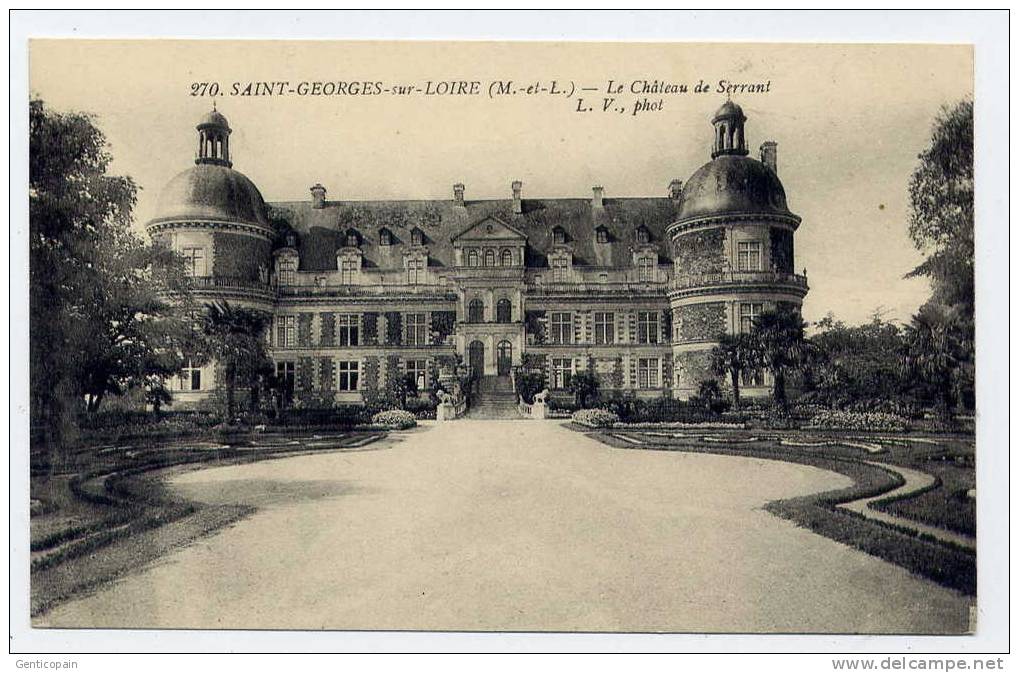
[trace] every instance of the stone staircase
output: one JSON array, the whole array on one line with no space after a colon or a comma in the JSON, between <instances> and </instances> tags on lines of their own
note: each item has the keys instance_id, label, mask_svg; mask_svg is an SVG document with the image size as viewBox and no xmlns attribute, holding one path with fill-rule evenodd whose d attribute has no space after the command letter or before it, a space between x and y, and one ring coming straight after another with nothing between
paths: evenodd
<instances>
[{"instance_id":1,"label":"stone staircase","mask_svg":"<svg viewBox=\"0 0 1019 673\"><path fill-rule=\"evenodd\" d=\"M466 418L477 419L495 419L504 420L523 419L517 409L517 401L510 377L506 376L483 376L478 383L477 391L473 397Z\"/></svg>"}]
</instances>

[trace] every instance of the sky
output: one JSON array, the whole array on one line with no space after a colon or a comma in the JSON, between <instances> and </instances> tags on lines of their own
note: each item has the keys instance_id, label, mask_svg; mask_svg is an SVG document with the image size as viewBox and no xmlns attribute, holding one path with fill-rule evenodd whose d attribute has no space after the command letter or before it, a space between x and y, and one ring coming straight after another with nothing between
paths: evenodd
<instances>
[{"instance_id":1,"label":"sky","mask_svg":"<svg viewBox=\"0 0 1019 673\"><path fill-rule=\"evenodd\" d=\"M109 141L113 174L130 175L141 188L134 216L139 230L154 213L161 187L194 162L197 120L213 106L199 83L219 83L216 106L230 121L233 166L253 180L267 201L309 199L308 187L321 182L336 200L450 198L453 183L464 182L468 199L508 198L512 180L522 180L524 198L590 197L592 185L603 185L606 197L663 196L671 179L685 180L710 157L712 114L727 96L717 90L719 81L766 85L766 92L731 94L747 114L746 132L752 157L765 139L778 142L778 168L790 209L804 219L796 235L796 269L807 271L810 287L803 309L805 320L816 321L830 312L851 325L867 321L876 309L889 319L906 320L929 295L925 280L902 278L923 259L908 237L908 182L940 108L972 95L972 51L968 46L638 43L208 41L133 40L33 40L30 49L30 91L55 110L90 112ZM428 82L478 81L479 95L300 95L303 82L368 82L426 88ZM229 94L251 82L288 82L284 96L242 96ZM632 82L658 81L689 86L683 94L631 94ZM489 97L492 81L512 81L519 94ZM553 81L574 95L527 94L529 84L549 88ZM661 109L632 114L634 105L645 97ZM608 112L602 112L604 98L614 99ZM708 91L692 91L702 79Z\"/></svg>"}]
</instances>

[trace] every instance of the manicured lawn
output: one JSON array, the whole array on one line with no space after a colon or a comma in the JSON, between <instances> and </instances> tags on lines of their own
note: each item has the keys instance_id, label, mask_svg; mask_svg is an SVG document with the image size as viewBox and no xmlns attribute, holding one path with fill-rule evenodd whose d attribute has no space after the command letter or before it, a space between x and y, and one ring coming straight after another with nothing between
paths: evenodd
<instances>
[{"instance_id":1,"label":"manicured lawn","mask_svg":"<svg viewBox=\"0 0 1019 673\"><path fill-rule=\"evenodd\" d=\"M385 437L383 432L336 432L305 436L274 435L237 438L229 445L210 442L170 442L80 449L65 457L62 471L51 475L38 470L32 477L30 489L37 513L31 517L31 592L32 614L37 614L59 602L105 582L180 545L235 521L253 511L249 507L199 505L173 497L165 488L160 477L166 469L187 469L199 465L244 463L316 451L355 450Z\"/></svg>"},{"instance_id":2,"label":"manicured lawn","mask_svg":"<svg viewBox=\"0 0 1019 673\"><path fill-rule=\"evenodd\" d=\"M975 483L972 438L955 436L933 437L894 436L886 434L692 429L634 430L619 428L591 433L603 442L621 448L713 453L756 457L810 465L847 475L855 482L850 488L769 503L765 509L815 532L901 566L950 588L976 595L976 554L954 545L920 536L913 532L881 523L835 507L839 504L885 493L903 484L900 477L874 463L910 467L936 476L940 481L931 489L912 497L881 504L881 509L916 521L967 534L975 534L975 503L964 494Z\"/></svg>"}]
</instances>

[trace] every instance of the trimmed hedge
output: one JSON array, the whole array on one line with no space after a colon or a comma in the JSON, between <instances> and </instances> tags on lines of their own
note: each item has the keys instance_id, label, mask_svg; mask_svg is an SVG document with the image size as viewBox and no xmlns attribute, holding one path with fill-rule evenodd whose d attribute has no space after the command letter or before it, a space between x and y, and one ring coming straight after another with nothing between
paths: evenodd
<instances>
[{"instance_id":1,"label":"trimmed hedge","mask_svg":"<svg viewBox=\"0 0 1019 673\"><path fill-rule=\"evenodd\" d=\"M619 416L612 412L602 409L585 409L576 411L572 415L572 421L589 427L600 428L610 427L619 421Z\"/></svg>"},{"instance_id":2,"label":"trimmed hedge","mask_svg":"<svg viewBox=\"0 0 1019 673\"><path fill-rule=\"evenodd\" d=\"M417 422L414 414L408 411L396 409L392 409L376 413L372 418L372 424L376 426L400 430L408 429L416 426Z\"/></svg>"}]
</instances>

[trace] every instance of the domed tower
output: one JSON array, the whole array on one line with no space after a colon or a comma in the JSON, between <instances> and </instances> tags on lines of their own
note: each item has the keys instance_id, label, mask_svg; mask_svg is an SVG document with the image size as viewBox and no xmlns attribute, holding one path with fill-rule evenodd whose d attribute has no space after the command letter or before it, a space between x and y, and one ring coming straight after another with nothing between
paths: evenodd
<instances>
[{"instance_id":1,"label":"domed tower","mask_svg":"<svg viewBox=\"0 0 1019 673\"><path fill-rule=\"evenodd\" d=\"M229 143L231 130L225 117L214 109L197 123L198 143L195 165L173 177L160 194L155 217L145 225L151 238L172 248L184 257L198 305L213 302L225 302L231 305L272 311L274 295L269 283L269 268L275 232L267 217L265 204L257 187L245 176L232 168ZM189 360L180 375L167 382L177 408L197 404L216 388L216 366Z\"/></svg>"},{"instance_id":2,"label":"domed tower","mask_svg":"<svg viewBox=\"0 0 1019 673\"><path fill-rule=\"evenodd\" d=\"M152 239L166 244L184 256L199 301L224 300L241 305L271 309L273 296L268 283L272 248L275 232L267 217L265 203L258 189L246 176L232 168L229 139L231 130L226 118L215 109L202 117L196 126L198 141L195 165L175 176L161 192L155 217L147 223L147 230Z\"/></svg>"},{"instance_id":3,"label":"domed tower","mask_svg":"<svg viewBox=\"0 0 1019 673\"><path fill-rule=\"evenodd\" d=\"M712 118L713 134L711 160L698 169L683 186L678 218L668 229L674 247L675 279L669 295L673 318L673 345L677 395L685 398L696 392L699 382L717 377L710 371L710 352L722 334L748 332L758 314L775 308L792 307L798 310L807 291L806 277L794 273L793 236L801 221L787 206L785 192L777 173L777 145L771 141L761 145L761 161L748 156L745 128L746 116L739 105L727 100ZM770 379L764 372L747 372L741 392L750 395L770 393Z\"/></svg>"}]
</instances>

